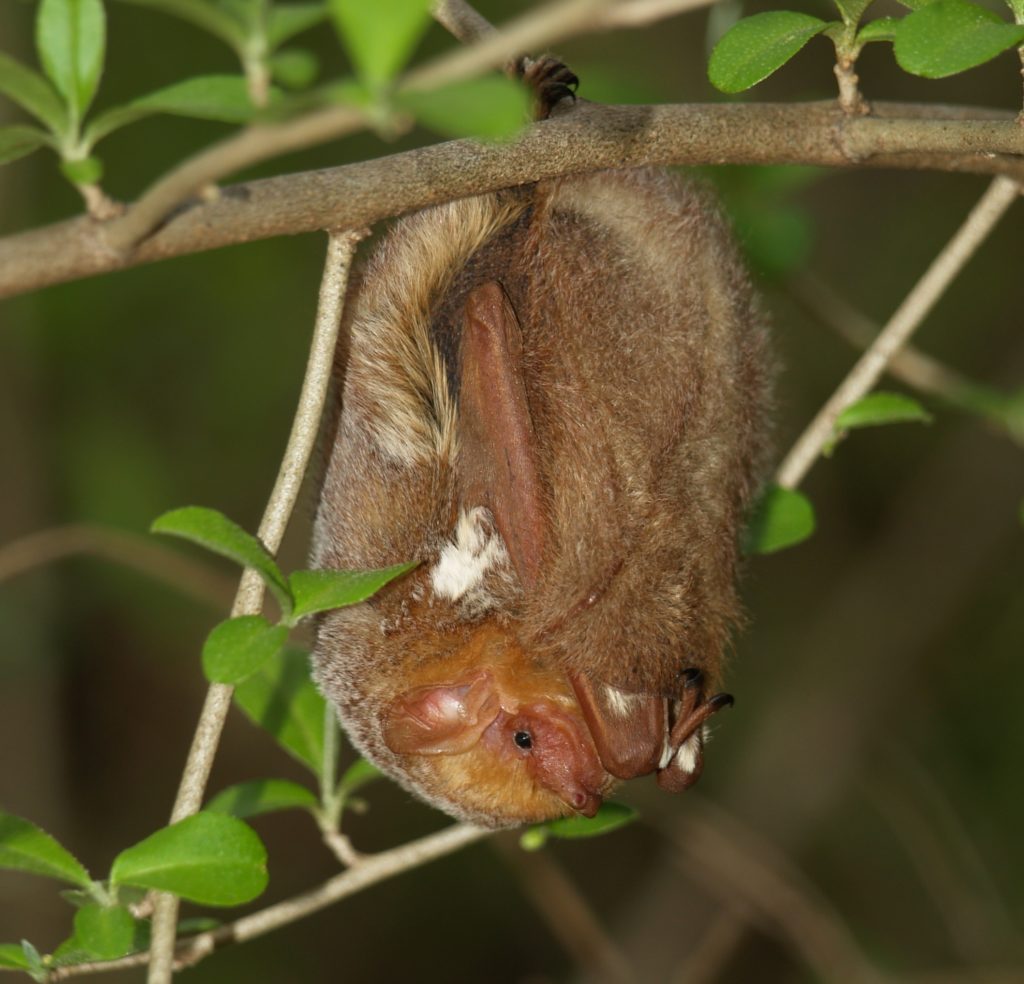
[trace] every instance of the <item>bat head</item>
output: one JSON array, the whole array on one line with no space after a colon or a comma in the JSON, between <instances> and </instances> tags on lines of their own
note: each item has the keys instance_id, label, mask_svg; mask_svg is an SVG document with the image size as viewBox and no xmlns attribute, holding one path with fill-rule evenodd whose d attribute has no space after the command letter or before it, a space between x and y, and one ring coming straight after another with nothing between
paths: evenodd
<instances>
[{"instance_id":1,"label":"bat head","mask_svg":"<svg viewBox=\"0 0 1024 984\"><path fill-rule=\"evenodd\" d=\"M399 695L384 712L381 723L383 739L388 749L410 767L409 771L428 792L431 799L457 805L461 814L480 822L501 825L538 821L575 813L593 817L613 781L603 766L568 682L534 667L505 639L495 639L487 632L489 644L471 646L480 655L466 673L417 686Z\"/></svg>"}]
</instances>

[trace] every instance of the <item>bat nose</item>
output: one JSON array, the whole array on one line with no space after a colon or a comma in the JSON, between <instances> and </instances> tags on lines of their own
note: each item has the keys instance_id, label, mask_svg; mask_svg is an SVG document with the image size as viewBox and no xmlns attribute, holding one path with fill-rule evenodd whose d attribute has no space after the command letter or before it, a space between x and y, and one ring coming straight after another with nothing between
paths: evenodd
<instances>
[{"instance_id":1,"label":"bat nose","mask_svg":"<svg viewBox=\"0 0 1024 984\"><path fill-rule=\"evenodd\" d=\"M598 794L583 790L576 790L567 798L568 804L577 812L589 818L591 818L595 816L602 803L602 798Z\"/></svg>"}]
</instances>

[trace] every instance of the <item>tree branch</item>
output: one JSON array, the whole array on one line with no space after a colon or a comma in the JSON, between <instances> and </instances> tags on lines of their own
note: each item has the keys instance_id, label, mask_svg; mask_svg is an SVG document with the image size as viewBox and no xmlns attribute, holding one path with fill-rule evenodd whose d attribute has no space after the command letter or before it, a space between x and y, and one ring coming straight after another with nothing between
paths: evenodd
<instances>
[{"instance_id":1,"label":"tree branch","mask_svg":"<svg viewBox=\"0 0 1024 984\"><path fill-rule=\"evenodd\" d=\"M295 417L276 480L257 534L272 555L277 551L295 503L315 443L333 365L349 269L356 245L365 233L347 232L330 235L312 344ZM185 766L171 818L172 824L198 811L233 694L233 687L223 684L210 685ZM151 959L148 984L170 984L178 902L174 895L162 894L157 897L152 924ZM242 575L231 616L260 613L266 588L256 572L249 568Z\"/></svg>"},{"instance_id":2,"label":"tree branch","mask_svg":"<svg viewBox=\"0 0 1024 984\"><path fill-rule=\"evenodd\" d=\"M330 228L356 228L432 204L566 174L648 164L803 164L940 170L1009 175L1024 179L1024 132L1010 114L970 108L875 103L873 117L846 118L833 101L800 104L615 106L582 104L564 117L532 125L511 145L458 140L332 169L283 176L227 187L213 201L189 204L131 252L119 255L105 244L100 224L82 217L0 239L0 297L11 296L44 286L172 257L277 236Z\"/></svg>"},{"instance_id":3,"label":"tree branch","mask_svg":"<svg viewBox=\"0 0 1024 984\"><path fill-rule=\"evenodd\" d=\"M234 590L234 580L187 556L145 536L83 523L60 526L29 534L0 547L0 583L61 559L81 554L90 554L134 570L174 588L204 605L220 608L229 603Z\"/></svg>"},{"instance_id":4,"label":"tree branch","mask_svg":"<svg viewBox=\"0 0 1024 984\"><path fill-rule=\"evenodd\" d=\"M776 481L782 487L792 489L799 485L827 442L831 439L835 422L842 411L871 390L892 359L924 319L947 288L1021 191L1020 184L1003 177L995 179L954 236L939 254L921 279L910 292L868 349L801 435L778 469Z\"/></svg>"},{"instance_id":5,"label":"tree branch","mask_svg":"<svg viewBox=\"0 0 1024 984\"><path fill-rule=\"evenodd\" d=\"M453 852L494 832L463 824L457 824L402 846L361 859L354 867L331 878L315 889L273 905L211 931L180 941L174 951L174 966L178 970L195 964L218 949L231 944L244 942L301 919L365 888ZM134 954L118 960L80 964L53 969L48 980L54 982L82 975L145 966L150 960L150 951Z\"/></svg>"}]
</instances>

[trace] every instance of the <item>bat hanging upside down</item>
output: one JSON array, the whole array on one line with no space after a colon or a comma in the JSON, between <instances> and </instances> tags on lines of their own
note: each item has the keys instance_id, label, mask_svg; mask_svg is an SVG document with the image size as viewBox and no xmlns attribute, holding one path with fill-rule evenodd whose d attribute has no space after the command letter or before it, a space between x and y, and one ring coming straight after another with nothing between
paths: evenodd
<instances>
[{"instance_id":1,"label":"bat hanging upside down","mask_svg":"<svg viewBox=\"0 0 1024 984\"><path fill-rule=\"evenodd\" d=\"M315 527L313 560L322 569L371 569L411 560L421 564L364 604L332 612L320 624L315 651L316 676L358 749L400 784L456 817L488 826L516 825L574 813L593 815L616 781L654 773L661 788L680 792L701 775L704 722L733 698L717 693L724 648L738 612L735 590L738 532L765 457L769 367L763 325L727 230L705 193L663 171L642 168L564 178L430 208L398 222L374 252L346 304L347 341L338 351L341 400L326 445L326 467ZM567 76L547 71L548 95Z\"/></svg>"}]
</instances>

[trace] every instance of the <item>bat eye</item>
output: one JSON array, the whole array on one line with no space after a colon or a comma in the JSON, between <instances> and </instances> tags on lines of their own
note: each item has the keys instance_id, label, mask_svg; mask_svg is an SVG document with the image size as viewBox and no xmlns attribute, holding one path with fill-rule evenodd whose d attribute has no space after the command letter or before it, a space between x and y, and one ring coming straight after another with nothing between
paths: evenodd
<instances>
[{"instance_id":1,"label":"bat eye","mask_svg":"<svg viewBox=\"0 0 1024 984\"><path fill-rule=\"evenodd\" d=\"M531 749L533 745L533 740L531 735L528 731L515 731L513 739L518 748L525 750Z\"/></svg>"}]
</instances>

